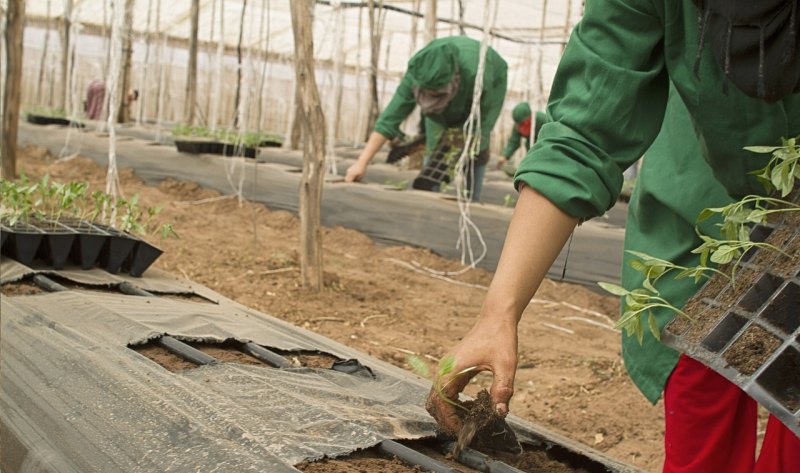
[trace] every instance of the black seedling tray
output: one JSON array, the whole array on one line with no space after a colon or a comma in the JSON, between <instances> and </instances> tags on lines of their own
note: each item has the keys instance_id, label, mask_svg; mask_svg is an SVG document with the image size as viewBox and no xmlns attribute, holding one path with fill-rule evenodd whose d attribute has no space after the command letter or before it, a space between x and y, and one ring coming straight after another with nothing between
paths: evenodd
<instances>
[{"instance_id":1,"label":"black seedling tray","mask_svg":"<svg viewBox=\"0 0 800 473\"><path fill-rule=\"evenodd\" d=\"M752 249L737 268L733 283L718 275L709 280L694 297L689 300L683 310L698 321L693 323L679 317L668 324L662 332L662 339L668 345L702 362L736 384L779 419L796 434L800 436L800 212L793 212L773 221L755 227L750 234L751 241L763 241L781 249L793 258L767 248ZM792 201L797 202L800 192L795 192Z\"/></svg>"},{"instance_id":2,"label":"black seedling tray","mask_svg":"<svg viewBox=\"0 0 800 473\"><path fill-rule=\"evenodd\" d=\"M30 123L38 125L48 125L71 126L81 128L85 128L85 125L83 123L71 120L66 118L32 114L26 114L26 120Z\"/></svg>"},{"instance_id":3,"label":"black seedling tray","mask_svg":"<svg viewBox=\"0 0 800 473\"><path fill-rule=\"evenodd\" d=\"M460 153L464 146L462 134L458 133L455 138L450 137L451 133L445 130L428 163L414 180L412 184L412 188L420 190L432 191L438 186L444 183L449 183L458 158L455 154Z\"/></svg>"},{"instance_id":4,"label":"black seedling tray","mask_svg":"<svg viewBox=\"0 0 800 473\"><path fill-rule=\"evenodd\" d=\"M127 272L132 276L139 277L162 254L162 250L128 233L106 226L75 219L67 219L59 221L44 221L38 220L25 223L18 222L14 225L0 224L0 232L3 236L1 253L26 265L30 265L38 258L55 269L62 269L69 260L87 270L99 266L111 273Z\"/></svg>"},{"instance_id":5,"label":"black seedling tray","mask_svg":"<svg viewBox=\"0 0 800 473\"><path fill-rule=\"evenodd\" d=\"M214 154L226 156L242 156L248 158L255 158L257 153L257 149L253 147L238 147L229 143L205 140L175 140L176 149L180 152L195 154Z\"/></svg>"}]
</instances>

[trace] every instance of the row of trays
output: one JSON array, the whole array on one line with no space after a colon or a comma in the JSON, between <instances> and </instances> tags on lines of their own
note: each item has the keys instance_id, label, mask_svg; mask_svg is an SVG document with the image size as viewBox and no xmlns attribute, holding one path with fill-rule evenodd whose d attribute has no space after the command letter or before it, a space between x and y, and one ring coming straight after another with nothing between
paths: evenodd
<instances>
[{"instance_id":1,"label":"row of trays","mask_svg":"<svg viewBox=\"0 0 800 473\"><path fill-rule=\"evenodd\" d=\"M148 269L163 252L149 243L126 232L122 232L111 227L82 220L71 219L61 221L44 220L32 220L25 223L17 222L12 225L0 221L0 253L29 266L38 258L55 269L62 269L68 264L78 265L83 269L99 267L113 274L125 271L132 276L139 277Z\"/></svg>"},{"instance_id":2,"label":"row of trays","mask_svg":"<svg viewBox=\"0 0 800 473\"><path fill-rule=\"evenodd\" d=\"M242 156L246 158L255 158L257 154L257 147L242 147L230 143L215 141L207 139L176 139L175 142L176 147L179 152L194 154L214 154L226 156ZM282 143L272 140L265 140L258 144L258 147L280 147Z\"/></svg>"}]
</instances>

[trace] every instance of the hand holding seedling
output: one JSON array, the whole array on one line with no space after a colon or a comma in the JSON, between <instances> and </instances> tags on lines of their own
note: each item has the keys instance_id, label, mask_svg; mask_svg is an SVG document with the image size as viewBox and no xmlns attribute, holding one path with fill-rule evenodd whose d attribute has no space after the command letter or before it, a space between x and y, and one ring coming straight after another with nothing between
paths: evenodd
<instances>
[{"instance_id":1,"label":"hand holding seedling","mask_svg":"<svg viewBox=\"0 0 800 473\"><path fill-rule=\"evenodd\" d=\"M475 375L483 371L490 371L494 375L490 393L496 411L501 415L507 415L509 401L513 394L513 386L517 364L517 337L516 324L497 324L493 320L481 317L470 331L452 351L444 357L432 380L433 385L427 399L426 408L445 432L456 436L461 429L462 420L458 410L463 409L457 402L458 396Z\"/></svg>"}]
</instances>

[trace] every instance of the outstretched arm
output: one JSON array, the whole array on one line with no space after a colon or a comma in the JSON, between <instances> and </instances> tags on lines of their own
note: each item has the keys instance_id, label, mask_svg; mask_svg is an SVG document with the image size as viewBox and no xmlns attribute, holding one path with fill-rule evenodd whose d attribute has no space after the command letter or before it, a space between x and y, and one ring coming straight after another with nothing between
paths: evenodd
<instances>
[{"instance_id":1,"label":"outstretched arm","mask_svg":"<svg viewBox=\"0 0 800 473\"><path fill-rule=\"evenodd\" d=\"M433 379L434 386L445 386L444 393L450 400L455 400L471 378L480 371L490 371L494 374L490 393L498 413L505 415L508 411L508 404L513 392L513 386L517 364L517 326L523 312L578 221L562 211L540 193L522 184L519 201L516 206L496 272L475 325L467 334L449 353L455 360L455 367L450 374L440 379ZM436 390L431 389L426 407L445 432L456 434L462 425L453 406L440 398ZM452 375L470 367L478 368L451 381Z\"/></svg>"}]
</instances>

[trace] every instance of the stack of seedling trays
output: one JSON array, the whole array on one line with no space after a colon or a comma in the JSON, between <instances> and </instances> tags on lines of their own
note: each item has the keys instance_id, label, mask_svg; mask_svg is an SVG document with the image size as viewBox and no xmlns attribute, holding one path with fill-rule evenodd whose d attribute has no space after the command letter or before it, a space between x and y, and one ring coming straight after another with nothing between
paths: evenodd
<instances>
[{"instance_id":1,"label":"stack of seedling trays","mask_svg":"<svg viewBox=\"0 0 800 473\"><path fill-rule=\"evenodd\" d=\"M13 225L0 222L1 253L28 266L39 260L56 269L62 269L68 264L72 263L88 269L98 266L113 274L124 272L136 277L141 276L163 252L149 243L128 233L104 225L76 219L44 220L30 219L26 222L17 221Z\"/></svg>"},{"instance_id":2,"label":"stack of seedling trays","mask_svg":"<svg viewBox=\"0 0 800 473\"><path fill-rule=\"evenodd\" d=\"M717 274L709 280L693 298L689 300L683 310L693 318L694 322L678 317L665 327L661 337L666 344L700 361L736 384L779 419L796 434L800 435L800 211L770 214L766 223L755 226L750 233L750 241L762 241L780 249L783 253L764 247L758 247L745 254L740 264L736 267L733 282ZM796 189L789 201L796 203L800 202L800 192ZM731 266L722 266L721 270L730 275Z\"/></svg>"}]
</instances>

